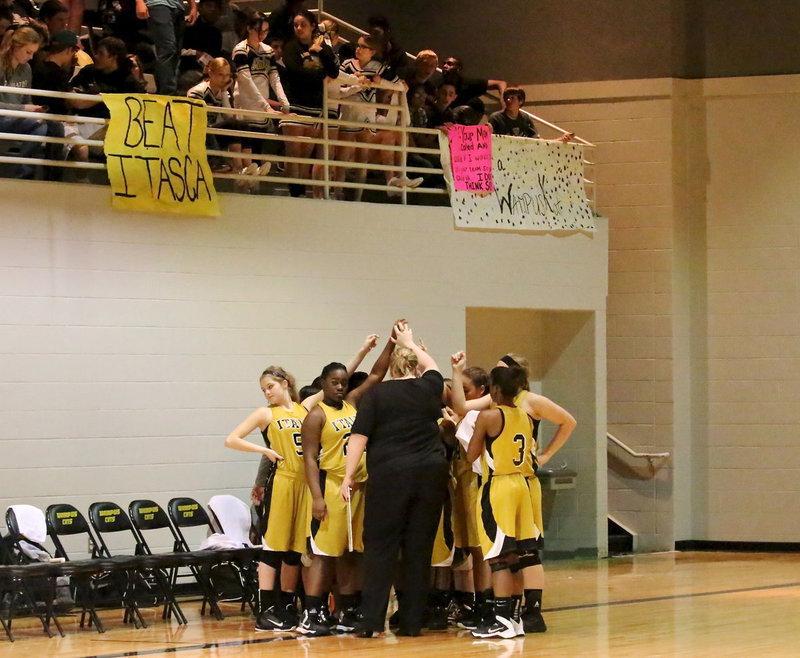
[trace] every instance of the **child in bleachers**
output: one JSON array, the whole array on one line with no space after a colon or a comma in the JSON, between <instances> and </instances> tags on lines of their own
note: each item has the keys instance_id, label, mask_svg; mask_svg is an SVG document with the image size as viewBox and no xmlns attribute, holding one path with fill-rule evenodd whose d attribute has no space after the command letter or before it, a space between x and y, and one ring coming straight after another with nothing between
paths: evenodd
<instances>
[{"instance_id":1,"label":"child in bleachers","mask_svg":"<svg viewBox=\"0 0 800 658\"><path fill-rule=\"evenodd\" d=\"M206 65L204 73L204 80L190 89L186 96L204 101L209 108L207 115L208 128L234 128L238 123L231 115L212 112L211 107L231 108L229 92L232 82L231 68L229 62L223 58L214 58ZM206 146L208 150L220 150L224 148L235 153L242 153L242 139L223 135L216 135L207 133ZM222 172L231 171L231 166L226 163L230 161L226 158L209 156L213 171ZM241 171L243 165L241 157L230 159L236 171Z\"/></svg>"}]
</instances>

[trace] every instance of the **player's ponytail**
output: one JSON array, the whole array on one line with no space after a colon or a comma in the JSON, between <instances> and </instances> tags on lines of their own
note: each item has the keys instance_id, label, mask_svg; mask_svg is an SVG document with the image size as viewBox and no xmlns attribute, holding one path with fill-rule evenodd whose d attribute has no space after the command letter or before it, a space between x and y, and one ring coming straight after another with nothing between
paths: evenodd
<instances>
[{"instance_id":1,"label":"player's ponytail","mask_svg":"<svg viewBox=\"0 0 800 658\"><path fill-rule=\"evenodd\" d=\"M503 367L497 366L491 372L491 385L498 388L503 396L509 398L514 398L521 389L521 384L525 376L524 371L519 366Z\"/></svg>"},{"instance_id":2,"label":"player's ponytail","mask_svg":"<svg viewBox=\"0 0 800 658\"><path fill-rule=\"evenodd\" d=\"M523 371L520 378L523 390L529 390L530 369L530 365L527 358L514 352L509 352L499 360L511 367L516 366Z\"/></svg>"}]
</instances>

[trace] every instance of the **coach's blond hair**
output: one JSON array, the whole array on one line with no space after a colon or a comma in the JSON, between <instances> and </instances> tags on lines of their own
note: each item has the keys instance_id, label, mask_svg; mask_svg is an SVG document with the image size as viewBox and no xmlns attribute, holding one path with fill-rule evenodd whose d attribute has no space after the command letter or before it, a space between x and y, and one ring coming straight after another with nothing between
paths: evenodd
<instances>
[{"instance_id":1,"label":"coach's blond hair","mask_svg":"<svg viewBox=\"0 0 800 658\"><path fill-rule=\"evenodd\" d=\"M411 349L403 347L397 347L393 352L391 357L389 371L391 377L395 379L409 376L415 374L418 364L418 360L416 354Z\"/></svg>"}]
</instances>

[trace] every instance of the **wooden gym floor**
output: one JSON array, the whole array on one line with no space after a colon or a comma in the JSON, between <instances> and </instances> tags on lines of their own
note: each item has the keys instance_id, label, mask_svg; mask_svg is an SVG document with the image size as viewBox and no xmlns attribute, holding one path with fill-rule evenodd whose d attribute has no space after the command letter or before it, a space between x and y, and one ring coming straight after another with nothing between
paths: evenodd
<instances>
[{"instance_id":1,"label":"wooden gym floor","mask_svg":"<svg viewBox=\"0 0 800 658\"><path fill-rule=\"evenodd\" d=\"M392 634L369 640L345 636L309 639L253 632L253 618L239 613L238 605L224 603L225 621L199 616L199 605L193 602L182 605L190 621L186 627L163 623L154 609L145 611L150 628L136 631L121 624L121 611L102 611L108 632L101 635L92 630L79 630L75 616L61 617L67 637L48 639L30 619L14 621L15 644L0 636L0 658L52 656L66 657L177 656L181 658L207 658L223 656L336 656L341 657L390 656L486 656L500 658L519 655L542 656L784 656L800 656L800 554L701 553L656 554L591 561L553 563L546 566L549 579L543 606L549 632L512 640L475 641L466 631L430 632L419 638L396 638Z\"/></svg>"}]
</instances>

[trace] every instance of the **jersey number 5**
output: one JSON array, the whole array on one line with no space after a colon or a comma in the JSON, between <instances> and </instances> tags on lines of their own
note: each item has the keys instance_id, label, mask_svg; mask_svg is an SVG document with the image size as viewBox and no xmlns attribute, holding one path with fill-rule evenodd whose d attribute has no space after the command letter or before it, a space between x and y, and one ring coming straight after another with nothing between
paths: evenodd
<instances>
[{"instance_id":1,"label":"jersey number 5","mask_svg":"<svg viewBox=\"0 0 800 658\"><path fill-rule=\"evenodd\" d=\"M516 444L518 444L518 457L513 460L513 464L518 467L522 465L524 461L525 455L525 436L521 433L514 436L513 441Z\"/></svg>"},{"instance_id":2,"label":"jersey number 5","mask_svg":"<svg viewBox=\"0 0 800 658\"><path fill-rule=\"evenodd\" d=\"M295 447L296 454L300 457L304 456L303 455L302 444L302 437L301 433L297 432L292 434L292 437Z\"/></svg>"}]
</instances>

